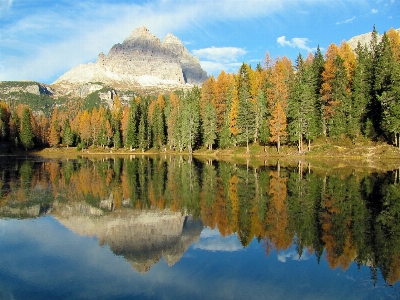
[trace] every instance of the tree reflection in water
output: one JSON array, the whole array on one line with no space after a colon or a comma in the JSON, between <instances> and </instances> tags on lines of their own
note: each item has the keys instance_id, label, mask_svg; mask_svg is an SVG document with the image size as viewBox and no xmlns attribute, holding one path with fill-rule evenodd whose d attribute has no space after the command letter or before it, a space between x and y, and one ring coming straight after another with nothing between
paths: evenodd
<instances>
[{"instance_id":1,"label":"tree reflection in water","mask_svg":"<svg viewBox=\"0 0 400 300\"><path fill-rule=\"evenodd\" d=\"M212 229L217 228L223 237L236 233L244 248L255 238L262 244L268 256L271 250L279 251L289 249L294 243L299 257L306 251L310 255L314 253L319 260L324 257L332 269L339 267L345 271L352 263L369 266L374 279L379 270L388 284L394 284L400 277L400 190L398 169L378 172L370 169L352 168L311 167L303 163L282 165L278 162L264 165L241 164L209 160L204 162L179 156L165 157L125 157L93 160L82 158L74 160L54 161L0 158L0 213L2 217L32 218L47 214L51 214L70 229L80 234L97 236L101 244L107 243L114 253L124 256L136 270L146 271L163 256L169 264L174 264L183 254L193 241L197 240L204 225Z\"/></svg>"}]
</instances>

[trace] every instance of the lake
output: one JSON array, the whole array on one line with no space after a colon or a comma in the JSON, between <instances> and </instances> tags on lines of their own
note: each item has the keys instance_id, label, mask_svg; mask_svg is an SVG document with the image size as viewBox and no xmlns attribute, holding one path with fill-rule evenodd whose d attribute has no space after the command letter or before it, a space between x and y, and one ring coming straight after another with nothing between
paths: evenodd
<instances>
[{"instance_id":1,"label":"lake","mask_svg":"<svg viewBox=\"0 0 400 300\"><path fill-rule=\"evenodd\" d=\"M79 158L71 160L52 160L42 158L1 156L0 162L0 299L400 299L400 194L399 171L394 162L386 166L347 161L324 162L290 161L221 161L175 156L135 156L100 158Z\"/></svg>"}]
</instances>

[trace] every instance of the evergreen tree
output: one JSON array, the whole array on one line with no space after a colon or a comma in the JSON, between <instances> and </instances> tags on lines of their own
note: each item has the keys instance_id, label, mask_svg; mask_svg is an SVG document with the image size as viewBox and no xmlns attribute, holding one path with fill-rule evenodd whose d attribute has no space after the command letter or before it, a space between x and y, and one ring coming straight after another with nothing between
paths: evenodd
<instances>
[{"instance_id":1,"label":"evergreen tree","mask_svg":"<svg viewBox=\"0 0 400 300\"><path fill-rule=\"evenodd\" d=\"M116 149L121 148L122 144L121 133L118 127L114 132L113 139L114 148Z\"/></svg>"},{"instance_id":2,"label":"evergreen tree","mask_svg":"<svg viewBox=\"0 0 400 300\"><path fill-rule=\"evenodd\" d=\"M31 113L28 107L23 110L23 112L21 121L20 140L26 151L27 150L33 148L34 144L33 138L34 138L31 122Z\"/></svg>"},{"instance_id":3,"label":"evergreen tree","mask_svg":"<svg viewBox=\"0 0 400 300\"><path fill-rule=\"evenodd\" d=\"M314 78L315 78L315 88L316 102L316 106L317 114L315 115L317 135L323 134L325 126L323 116L323 108L321 90L323 81L322 74L325 68L325 61L322 53L319 46L318 46L312 62L312 66L311 66Z\"/></svg>"},{"instance_id":4,"label":"evergreen tree","mask_svg":"<svg viewBox=\"0 0 400 300\"><path fill-rule=\"evenodd\" d=\"M390 134L394 135L395 145L400 147L399 139L400 127L400 62L394 62L393 60L391 70L392 72L390 76L390 83L378 98L382 106L382 124L385 131L389 136Z\"/></svg>"},{"instance_id":5,"label":"evergreen tree","mask_svg":"<svg viewBox=\"0 0 400 300\"><path fill-rule=\"evenodd\" d=\"M153 141L152 142L154 148L160 149L165 143L165 119L164 112L160 104L157 103L155 106L152 118L152 137Z\"/></svg>"},{"instance_id":6,"label":"evergreen tree","mask_svg":"<svg viewBox=\"0 0 400 300\"><path fill-rule=\"evenodd\" d=\"M205 106L205 108L202 126L203 126L203 141L204 145L208 147L209 150L212 150L212 145L214 144L217 137L217 114L215 109L212 103L208 102Z\"/></svg>"},{"instance_id":7,"label":"evergreen tree","mask_svg":"<svg viewBox=\"0 0 400 300\"><path fill-rule=\"evenodd\" d=\"M379 35L374 24L373 30L371 34L371 39L369 47L370 53L369 79L370 87L370 102L368 105L368 117L371 121L373 127L368 131L373 132L378 136L382 135L381 125L382 109L381 104L378 98L382 91L379 91L380 82L379 84L377 78L380 77L377 73L382 72L378 69L381 67L378 61L382 59L380 56Z\"/></svg>"},{"instance_id":8,"label":"evergreen tree","mask_svg":"<svg viewBox=\"0 0 400 300\"><path fill-rule=\"evenodd\" d=\"M190 91L188 91L184 94L182 120L181 118L180 128L182 135L183 142L183 146L187 147L189 154L193 154L193 150L197 143L200 132L200 106L199 108L200 92L197 87L193 87Z\"/></svg>"},{"instance_id":9,"label":"evergreen tree","mask_svg":"<svg viewBox=\"0 0 400 300\"><path fill-rule=\"evenodd\" d=\"M249 143L254 139L256 123L256 114L255 107L254 103L251 98L250 89L249 66L243 63L239 71L237 80L238 100L238 115L237 119L238 123L239 131L237 135L237 141L240 143L245 143L246 145L247 153L249 153Z\"/></svg>"},{"instance_id":10,"label":"evergreen tree","mask_svg":"<svg viewBox=\"0 0 400 300\"><path fill-rule=\"evenodd\" d=\"M146 115L142 112L141 112L139 125L138 132L138 143L139 147L142 151L143 152L147 150L149 146L147 132L148 134L148 127Z\"/></svg>"},{"instance_id":11,"label":"evergreen tree","mask_svg":"<svg viewBox=\"0 0 400 300\"><path fill-rule=\"evenodd\" d=\"M288 131L290 140L298 142L298 148L299 152L303 151L303 139L306 138L309 140L316 137L317 134L316 129L316 106L315 83L315 77L311 65L306 65L300 53L296 61L296 75L289 89L288 102Z\"/></svg>"},{"instance_id":12,"label":"evergreen tree","mask_svg":"<svg viewBox=\"0 0 400 300\"><path fill-rule=\"evenodd\" d=\"M380 127L388 140L390 140L390 135L394 133L395 143L398 147L399 143L398 141L399 127L400 106L399 103L399 86L400 80L399 75L399 63L395 61L389 39L385 33L383 36L381 41L378 46L378 54L376 60L376 67L374 88L377 101L379 101L381 109Z\"/></svg>"},{"instance_id":13,"label":"evergreen tree","mask_svg":"<svg viewBox=\"0 0 400 300\"><path fill-rule=\"evenodd\" d=\"M66 118L64 125L63 135L62 140L63 138L63 145L64 143L67 147L67 148L73 144L74 140L74 136L71 129L68 118L67 120Z\"/></svg>"},{"instance_id":14,"label":"evergreen tree","mask_svg":"<svg viewBox=\"0 0 400 300\"><path fill-rule=\"evenodd\" d=\"M330 117L327 121L328 128L327 129L330 137L338 138L345 135L347 132L347 119L346 115L350 110L350 105L351 97L347 89L348 83L346 74L346 70L344 66L344 61L339 54L334 60L335 68L334 78L332 78L331 82L331 98L329 104L331 110Z\"/></svg>"},{"instance_id":15,"label":"evergreen tree","mask_svg":"<svg viewBox=\"0 0 400 300\"><path fill-rule=\"evenodd\" d=\"M354 76L352 82L352 99L351 107L349 111L348 121L347 128L347 132L350 138L355 139L362 133L366 133L367 115L367 107L370 100L369 68L369 55L368 50L359 43L355 51L357 56L356 67L354 71Z\"/></svg>"},{"instance_id":16,"label":"evergreen tree","mask_svg":"<svg viewBox=\"0 0 400 300\"><path fill-rule=\"evenodd\" d=\"M135 148L138 147L138 140L137 136L138 132L138 118L139 120L138 115L139 110L138 109L138 105L135 100L134 98L130 103L129 112L126 139L125 143L125 147Z\"/></svg>"},{"instance_id":17,"label":"evergreen tree","mask_svg":"<svg viewBox=\"0 0 400 300\"><path fill-rule=\"evenodd\" d=\"M266 79L264 85L258 95L257 108L256 120L257 126L259 143L264 146L268 143L270 134L269 132L269 128L267 120L270 114L269 113L267 99L265 92L266 87L268 83Z\"/></svg>"}]
</instances>

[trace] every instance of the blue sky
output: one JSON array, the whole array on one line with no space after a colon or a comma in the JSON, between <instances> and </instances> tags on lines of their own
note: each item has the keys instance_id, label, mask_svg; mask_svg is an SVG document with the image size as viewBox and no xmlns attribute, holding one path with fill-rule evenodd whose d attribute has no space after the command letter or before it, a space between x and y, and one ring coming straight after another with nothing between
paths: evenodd
<instances>
[{"instance_id":1,"label":"blue sky","mask_svg":"<svg viewBox=\"0 0 400 300\"><path fill-rule=\"evenodd\" d=\"M114 44L122 42L136 27L145 26L154 34L162 40L168 33L172 33L182 41L190 52L198 57L202 66L208 74L217 76L222 69L228 72L236 72L243 61L254 66L263 61L267 50L272 57L287 55L293 61L300 51L305 57L309 51L314 52L318 44L324 50L332 43L340 44L341 40L347 40L354 36L371 31L374 24L380 34L391 28L400 28L400 0L260 0L256 1L230 0L189 0L181 1L161 0L157 1L77 0L0 0L0 81L13 80L33 80L47 83L51 83L68 70L78 65L96 61L100 52L107 53Z\"/></svg>"}]
</instances>

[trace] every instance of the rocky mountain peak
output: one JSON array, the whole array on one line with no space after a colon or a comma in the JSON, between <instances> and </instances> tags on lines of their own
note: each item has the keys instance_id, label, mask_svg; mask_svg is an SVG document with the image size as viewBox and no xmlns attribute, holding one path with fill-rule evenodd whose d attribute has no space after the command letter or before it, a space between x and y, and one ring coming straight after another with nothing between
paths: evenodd
<instances>
[{"instance_id":1,"label":"rocky mountain peak","mask_svg":"<svg viewBox=\"0 0 400 300\"><path fill-rule=\"evenodd\" d=\"M173 44L180 45L184 46L183 45L179 38L178 38L172 34L170 33L168 33L164 39L162 44L164 45L167 44Z\"/></svg>"},{"instance_id":2,"label":"rocky mountain peak","mask_svg":"<svg viewBox=\"0 0 400 300\"><path fill-rule=\"evenodd\" d=\"M56 80L53 85L62 85L65 90L72 85L74 89L89 82L100 82L121 89L131 89L147 87L150 89L165 87L161 89L168 91L194 84L198 85L205 81L207 77L206 73L201 67L197 58L191 55L178 38L169 33L164 39L163 43L145 27L143 26L133 30L131 34L121 43L115 44L110 50L107 55L100 53L96 63L89 63L85 65L80 65L72 69Z\"/></svg>"},{"instance_id":3,"label":"rocky mountain peak","mask_svg":"<svg viewBox=\"0 0 400 300\"><path fill-rule=\"evenodd\" d=\"M139 40L137 39L153 41L158 41L159 44L160 42L160 40L148 30L144 25L133 30L130 35L125 39L123 43L129 43L130 41Z\"/></svg>"}]
</instances>

